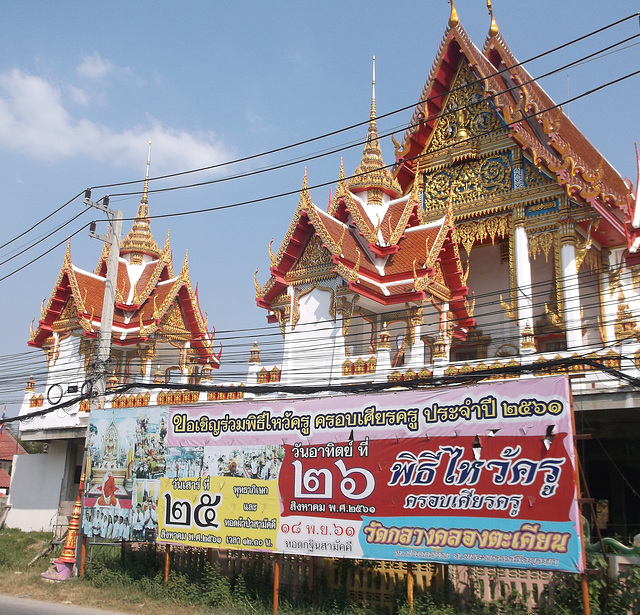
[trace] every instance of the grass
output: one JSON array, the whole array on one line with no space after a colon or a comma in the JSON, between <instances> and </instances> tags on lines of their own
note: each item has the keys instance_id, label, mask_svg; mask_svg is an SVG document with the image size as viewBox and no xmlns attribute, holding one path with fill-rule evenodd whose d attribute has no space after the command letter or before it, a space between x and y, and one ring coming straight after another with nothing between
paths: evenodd
<instances>
[{"instance_id":1,"label":"grass","mask_svg":"<svg viewBox=\"0 0 640 615\"><path fill-rule=\"evenodd\" d=\"M153 558L129 558L124 566L120 561L120 547L96 549L92 562L87 565L85 578L59 582L49 582L39 576L48 568L50 559L59 555L61 548L40 558L29 567L29 562L49 545L51 537L49 533L27 533L6 528L0 531L0 594L54 602L100 608L135 614L173 615L187 605L190 615L271 615L272 609L268 597L264 600L246 588L248 584L240 577L232 591L229 581L215 568L208 567L202 579L195 581L183 574L172 573L166 586ZM281 599L279 615L372 615L373 611L365 608L339 605L335 603L323 608L313 606L293 607Z\"/></svg>"},{"instance_id":2,"label":"grass","mask_svg":"<svg viewBox=\"0 0 640 615\"><path fill-rule=\"evenodd\" d=\"M214 564L192 575L171 572L168 583L164 584L156 552L152 547L128 555L124 563L120 559L120 546L95 548L84 578L55 583L43 580L39 575L48 568L50 559L59 555L61 548L36 560L33 564L28 564L50 544L50 533L28 533L6 528L0 531L0 594L92 607L134 614L174 615L188 608L189 615L272 615L270 583L258 577L234 579L233 586ZM452 605L448 591L416 597L413 615L460 615L464 613L478 615L530 615L522 596L515 593L490 603L473 600L465 605ZM620 615L640 612L640 568L633 568L610 587L605 580L594 577L590 580L593 615ZM294 607L287 603L284 595L280 602L279 615L375 615L374 609L346 603L345 596L324 593L323 605L299 604ZM579 579L576 575L562 575L555 589L556 603L540 610L540 615L578 615L582 613ZM410 611L403 596L398 598L397 615L409 615ZM343 560L346 567L353 564L348 560Z\"/></svg>"},{"instance_id":3,"label":"grass","mask_svg":"<svg viewBox=\"0 0 640 615\"><path fill-rule=\"evenodd\" d=\"M39 575L49 567L50 558L59 555L60 547L53 553L40 558L32 566L28 566L29 562L49 545L51 538L51 533L32 532L26 533L19 530L4 528L0 533L0 594L9 595L53 602L80 605L137 614L175 615L176 611L175 603L169 605L165 599L151 599L146 592L132 584L126 587L96 587L89 579L85 580L75 579L61 583L44 581ZM188 610L195 615L213 614L210 609L193 607ZM239 615L238 611L226 610L217 610L214 615Z\"/></svg>"}]
</instances>

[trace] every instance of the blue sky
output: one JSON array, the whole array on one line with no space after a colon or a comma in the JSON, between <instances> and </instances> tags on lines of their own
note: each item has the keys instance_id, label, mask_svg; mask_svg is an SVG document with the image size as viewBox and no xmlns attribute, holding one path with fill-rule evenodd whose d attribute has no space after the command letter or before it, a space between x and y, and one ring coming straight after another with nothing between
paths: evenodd
<instances>
[{"instance_id":1,"label":"blue sky","mask_svg":"<svg viewBox=\"0 0 640 615\"><path fill-rule=\"evenodd\" d=\"M151 176L214 165L283 146L367 120L371 94L371 57L376 54L376 96L379 115L417 103L448 21L449 6L446 0L342 2L109 2L36 2L25 0L2 5L0 20L0 203L3 213L0 246L47 217L34 231L0 250L0 278L4 278L99 215L88 213L46 238L47 234L86 209L79 198L56 215L51 213L85 188L143 178L148 144L152 140ZM160 244L170 229L175 266L179 268L188 249L192 281L198 284L200 301L224 346L222 379L243 379L249 354L245 344L265 334L265 312L255 306L253 274L257 267L261 284L268 278L268 243L273 236L277 250L298 202L295 195L221 211L152 220L152 231ZM248 178L149 195L151 215L164 215L216 207L299 190L306 165L310 186L336 181L342 155L348 175L360 161L362 148L365 126L319 142L218 170L152 183L152 189L210 180L314 155L334 147L345 151ZM50 294L64 257L65 245L0 282L2 333L0 403L18 404L28 376L44 369L41 354L27 348L30 320L39 318L41 301ZM640 10L639 2L582 0L526 2L495 0L493 4L498 27L520 61ZM634 141L640 139L639 76L570 104L570 118L622 174L636 181ZM546 79L541 84L557 103L640 68L640 46L629 47ZM534 77L638 32L637 18L585 42L526 66ZM484 0L456 0L460 20L474 42L481 48L490 24ZM72 261L92 271L103 247L83 230L72 238ZM412 113L408 110L379 121L379 132L394 130L399 141ZM113 196L111 206L134 216L140 196ZM311 190L315 203L327 206L329 187ZM392 163L394 147L388 139L382 143L385 162ZM94 198L132 190L126 188L95 189ZM42 242L26 253L25 248L40 237ZM232 331L249 328L238 341Z\"/></svg>"}]
</instances>

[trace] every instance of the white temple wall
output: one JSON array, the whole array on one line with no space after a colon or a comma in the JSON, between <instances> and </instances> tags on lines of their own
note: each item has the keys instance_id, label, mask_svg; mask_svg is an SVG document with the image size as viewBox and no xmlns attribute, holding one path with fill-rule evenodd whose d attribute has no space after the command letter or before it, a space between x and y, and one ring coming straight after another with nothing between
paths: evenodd
<instances>
[{"instance_id":1,"label":"white temple wall","mask_svg":"<svg viewBox=\"0 0 640 615\"><path fill-rule=\"evenodd\" d=\"M351 357L368 357L371 353L370 346L375 342L374 337L374 333L375 321L369 319L365 316L356 313L350 320L346 342Z\"/></svg>"},{"instance_id":2,"label":"white temple wall","mask_svg":"<svg viewBox=\"0 0 640 615\"><path fill-rule=\"evenodd\" d=\"M491 340L488 350L488 357L495 357L499 350L506 354L511 346L516 352L519 342L519 336L517 323L507 317L499 302L501 296L507 304L511 302L508 259L502 257L500 244L496 243L473 247L471 254L471 265L467 281L470 290L475 292L476 299L474 315L476 322L476 327L481 330L483 335L491 335ZM473 297L468 297L470 303Z\"/></svg>"},{"instance_id":3,"label":"white temple wall","mask_svg":"<svg viewBox=\"0 0 640 615\"><path fill-rule=\"evenodd\" d=\"M439 333L439 313L430 301L423 304L423 322L421 326L421 338L428 338L432 345L436 340ZM425 343L423 339L415 341L423 346L423 357L424 355L423 367L428 366L433 362L432 351L432 347Z\"/></svg>"},{"instance_id":4,"label":"white temple wall","mask_svg":"<svg viewBox=\"0 0 640 615\"><path fill-rule=\"evenodd\" d=\"M80 355L79 349L81 338L74 336L70 336L61 340L59 344L59 354L55 360L50 363L47 378L47 388L55 384L59 384L66 390L69 384L76 385L81 387L85 380L84 365L84 357Z\"/></svg>"},{"instance_id":5,"label":"white temple wall","mask_svg":"<svg viewBox=\"0 0 640 615\"><path fill-rule=\"evenodd\" d=\"M333 295L330 291L316 288L300 296L299 302L299 319L294 328L288 322L282 366L282 383L287 385L304 384L329 384L334 380L339 380L341 376L341 368L345 355L341 327L337 326L331 313Z\"/></svg>"},{"instance_id":6,"label":"white temple wall","mask_svg":"<svg viewBox=\"0 0 640 615\"><path fill-rule=\"evenodd\" d=\"M51 441L48 454L15 455L11 483L9 501L11 505L6 521L8 527L17 528L23 531L50 531L57 518L60 499L61 482L64 475L68 441Z\"/></svg>"},{"instance_id":7,"label":"white temple wall","mask_svg":"<svg viewBox=\"0 0 640 615\"><path fill-rule=\"evenodd\" d=\"M582 310L582 337L583 345L590 348L597 347L602 347L602 341L599 330L599 319L601 322L601 298L599 280L598 281L599 272L589 270L583 266L578 274L580 298L580 303Z\"/></svg>"}]
</instances>

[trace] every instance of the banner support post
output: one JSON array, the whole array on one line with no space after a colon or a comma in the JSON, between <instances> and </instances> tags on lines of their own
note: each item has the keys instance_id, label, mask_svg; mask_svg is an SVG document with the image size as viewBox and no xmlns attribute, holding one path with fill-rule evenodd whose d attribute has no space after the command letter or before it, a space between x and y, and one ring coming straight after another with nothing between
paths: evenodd
<instances>
[{"instance_id":1,"label":"banner support post","mask_svg":"<svg viewBox=\"0 0 640 615\"><path fill-rule=\"evenodd\" d=\"M578 509L580 517L577 521L582 529L582 504L580 503L582 498L581 489L581 472L580 474L581 465L578 458L578 450L575 444L575 437L576 431L575 416L573 398L573 391L569 385L569 396L572 431L574 439L575 471L576 494L578 502ZM590 603L588 581L585 540L584 531L581 531L581 547L584 570L580 573L581 579L581 585L583 608L583 615L590 615Z\"/></svg>"},{"instance_id":2,"label":"banner support post","mask_svg":"<svg viewBox=\"0 0 640 615\"><path fill-rule=\"evenodd\" d=\"M165 546L164 567L164 575L163 582L166 587L169 579L170 563L170 552L171 546L168 542Z\"/></svg>"},{"instance_id":3,"label":"banner support post","mask_svg":"<svg viewBox=\"0 0 640 615\"><path fill-rule=\"evenodd\" d=\"M273 615L277 615L278 611L279 594L280 586L280 572L281 554L277 553L274 562L274 570L273 593Z\"/></svg>"},{"instance_id":4,"label":"banner support post","mask_svg":"<svg viewBox=\"0 0 640 615\"><path fill-rule=\"evenodd\" d=\"M407 599L411 614L414 610L414 585L413 568L411 562L407 562L406 566L407 584Z\"/></svg>"}]
</instances>

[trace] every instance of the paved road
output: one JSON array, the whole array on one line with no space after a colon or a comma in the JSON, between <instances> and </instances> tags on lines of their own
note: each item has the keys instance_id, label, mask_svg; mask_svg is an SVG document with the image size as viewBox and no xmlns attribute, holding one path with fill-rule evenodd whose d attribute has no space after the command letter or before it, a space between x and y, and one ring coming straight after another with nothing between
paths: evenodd
<instances>
[{"instance_id":1,"label":"paved road","mask_svg":"<svg viewBox=\"0 0 640 615\"><path fill-rule=\"evenodd\" d=\"M0 595L0 614L3 615L128 615L121 612L108 611L97 609L78 606L73 604L53 603L30 599L4 595Z\"/></svg>"}]
</instances>

